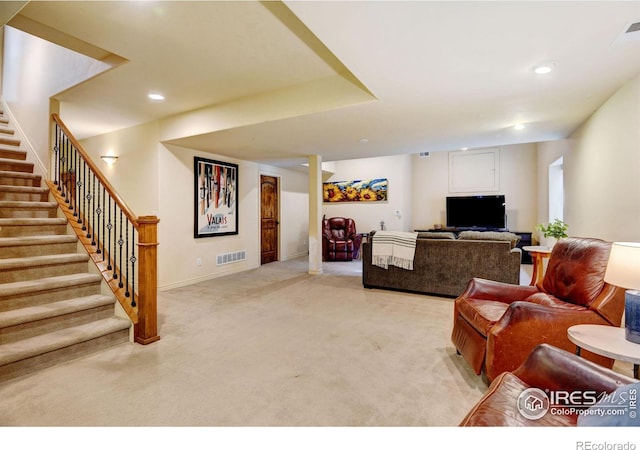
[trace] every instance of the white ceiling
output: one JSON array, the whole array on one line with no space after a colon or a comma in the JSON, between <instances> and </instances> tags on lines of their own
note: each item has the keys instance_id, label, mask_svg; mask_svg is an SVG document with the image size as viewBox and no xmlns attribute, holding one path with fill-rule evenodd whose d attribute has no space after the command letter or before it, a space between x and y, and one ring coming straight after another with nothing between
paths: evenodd
<instances>
[{"instance_id":1,"label":"white ceiling","mask_svg":"<svg viewBox=\"0 0 640 450\"><path fill-rule=\"evenodd\" d=\"M640 32L628 34L625 43L620 38L632 22L640 22L640 1L440 1L299 1L275 2L165 1L53 2L31 1L14 21L24 28L38 29L52 40L62 41L51 29L118 56L123 63L101 75L55 96L63 103L62 118L79 138L161 118L165 142L238 158L283 165L302 162L308 154L320 154L325 161L363 157L485 147L565 138L627 81L640 73ZM556 70L545 76L535 75L531 68L542 61L555 61ZM164 103L151 103L144 97L151 90L160 90L168 97ZM525 130L513 131L514 123L525 123Z\"/></svg>"}]
</instances>

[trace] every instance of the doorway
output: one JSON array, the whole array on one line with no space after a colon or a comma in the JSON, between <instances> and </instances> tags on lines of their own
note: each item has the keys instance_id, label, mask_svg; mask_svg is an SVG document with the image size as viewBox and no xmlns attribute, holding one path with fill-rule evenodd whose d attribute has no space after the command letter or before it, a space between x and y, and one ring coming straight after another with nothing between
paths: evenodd
<instances>
[{"instance_id":1,"label":"doorway","mask_svg":"<svg viewBox=\"0 0 640 450\"><path fill-rule=\"evenodd\" d=\"M261 264L265 264L278 260L278 245L279 205L279 201L278 178L266 175L260 175L261 197Z\"/></svg>"}]
</instances>

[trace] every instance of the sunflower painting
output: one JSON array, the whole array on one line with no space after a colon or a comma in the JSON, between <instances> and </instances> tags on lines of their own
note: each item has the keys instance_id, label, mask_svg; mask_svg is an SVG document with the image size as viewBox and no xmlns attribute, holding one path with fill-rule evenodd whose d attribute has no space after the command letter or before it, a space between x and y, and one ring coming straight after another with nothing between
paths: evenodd
<instances>
[{"instance_id":1,"label":"sunflower painting","mask_svg":"<svg viewBox=\"0 0 640 450\"><path fill-rule=\"evenodd\" d=\"M323 200L327 203L350 202L366 202L387 201L387 196L388 180L384 178L369 180L362 180L335 182L329 182L323 183Z\"/></svg>"}]
</instances>

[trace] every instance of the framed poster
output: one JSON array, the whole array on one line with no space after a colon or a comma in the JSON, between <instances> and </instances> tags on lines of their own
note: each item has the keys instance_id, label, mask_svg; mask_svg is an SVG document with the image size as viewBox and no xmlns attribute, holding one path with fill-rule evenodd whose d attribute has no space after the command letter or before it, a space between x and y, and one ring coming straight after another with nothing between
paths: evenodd
<instances>
[{"instance_id":1,"label":"framed poster","mask_svg":"<svg viewBox=\"0 0 640 450\"><path fill-rule=\"evenodd\" d=\"M194 237L199 238L224 235L231 235L238 234L238 204L237 200L238 186L238 165L224 162L194 157L194 170L195 186L194 195L195 199L194 218Z\"/></svg>"}]
</instances>

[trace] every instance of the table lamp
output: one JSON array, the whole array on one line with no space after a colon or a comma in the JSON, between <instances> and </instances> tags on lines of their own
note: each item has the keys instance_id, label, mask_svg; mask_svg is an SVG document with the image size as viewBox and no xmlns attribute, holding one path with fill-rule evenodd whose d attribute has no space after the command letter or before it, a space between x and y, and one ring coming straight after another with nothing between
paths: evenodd
<instances>
[{"instance_id":1,"label":"table lamp","mask_svg":"<svg viewBox=\"0 0 640 450\"><path fill-rule=\"evenodd\" d=\"M604 279L607 283L627 289L625 296L625 337L628 341L640 344L640 243L632 242L613 242Z\"/></svg>"}]
</instances>

